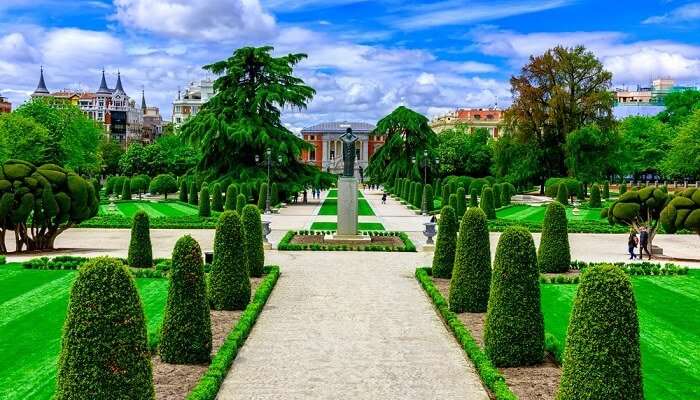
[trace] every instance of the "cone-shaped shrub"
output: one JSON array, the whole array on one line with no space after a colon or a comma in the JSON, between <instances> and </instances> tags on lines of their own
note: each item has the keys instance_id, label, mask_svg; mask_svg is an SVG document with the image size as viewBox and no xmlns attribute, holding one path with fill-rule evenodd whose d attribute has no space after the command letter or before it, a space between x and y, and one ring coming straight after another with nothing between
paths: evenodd
<instances>
[{"instance_id":1,"label":"cone-shaped shrub","mask_svg":"<svg viewBox=\"0 0 700 400\"><path fill-rule=\"evenodd\" d=\"M568 202L569 196L568 189L566 185L561 183L558 187L557 195L556 200L563 205L567 205L570 203Z\"/></svg>"},{"instance_id":2,"label":"cone-shaped shrub","mask_svg":"<svg viewBox=\"0 0 700 400\"><path fill-rule=\"evenodd\" d=\"M407 194L404 200L409 204L411 204L413 200L413 192L415 188L415 182L410 182L409 181L408 186Z\"/></svg>"},{"instance_id":3,"label":"cone-shaped shrub","mask_svg":"<svg viewBox=\"0 0 700 400\"><path fill-rule=\"evenodd\" d=\"M421 209L429 213L434 210L433 190L431 184L424 185L421 204Z\"/></svg>"},{"instance_id":4,"label":"cone-shaped shrub","mask_svg":"<svg viewBox=\"0 0 700 400\"><path fill-rule=\"evenodd\" d=\"M500 196L501 200L500 202L501 206L505 206L510 204L511 195L510 191L510 187L508 183L505 183L501 185L501 194Z\"/></svg>"},{"instance_id":5,"label":"cone-shaped shrub","mask_svg":"<svg viewBox=\"0 0 700 400\"><path fill-rule=\"evenodd\" d=\"M250 300L251 289L246 262L241 220L237 212L225 211L221 215L217 224L214 242L214 258L210 275L209 295L212 308L216 310L244 310Z\"/></svg>"},{"instance_id":6,"label":"cone-shaped shrub","mask_svg":"<svg viewBox=\"0 0 700 400\"><path fill-rule=\"evenodd\" d=\"M432 270L433 276L439 278L450 278L455 258L456 241L457 237L458 223L454 208L449 206L446 206L441 209L440 216L438 223L438 232L435 251L433 259Z\"/></svg>"},{"instance_id":7,"label":"cone-shaped shrub","mask_svg":"<svg viewBox=\"0 0 700 400\"><path fill-rule=\"evenodd\" d=\"M248 272L250 276L257 277L261 277L263 273L264 261L264 253L262 237L262 228L260 212L257 207L251 204L244 207L242 213L242 218L245 252Z\"/></svg>"},{"instance_id":8,"label":"cone-shaped shrub","mask_svg":"<svg viewBox=\"0 0 700 400\"><path fill-rule=\"evenodd\" d=\"M206 288L201 247L190 235L181 237L176 243L173 252L167 301L165 309L159 346L159 351L162 361L173 364L195 364L209 362L212 349L212 334L208 300L206 294Z\"/></svg>"},{"instance_id":9,"label":"cone-shaped shrub","mask_svg":"<svg viewBox=\"0 0 700 400\"><path fill-rule=\"evenodd\" d=\"M567 272L570 267L571 258L570 253L570 247L568 239L568 224L566 214L565 207L556 201L552 201L547 207L543 223L540 245L538 251L538 266L540 272L553 273L560 273Z\"/></svg>"},{"instance_id":10,"label":"cone-shaped shrub","mask_svg":"<svg viewBox=\"0 0 700 400\"><path fill-rule=\"evenodd\" d=\"M237 196L236 205L235 211L240 215L242 214L244 206L245 207L247 203L247 201L246 196L242 193Z\"/></svg>"},{"instance_id":11,"label":"cone-shaped shrub","mask_svg":"<svg viewBox=\"0 0 700 400\"><path fill-rule=\"evenodd\" d=\"M123 183L121 195L121 199L124 200L130 200L132 199L131 192L131 186L130 182L131 182L129 178L125 178Z\"/></svg>"},{"instance_id":12,"label":"cone-shaped shrub","mask_svg":"<svg viewBox=\"0 0 700 400\"><path fill-rule=\"evenodd\" d=\"M502 205L501 201L502 191L502 186L499 184L495 184L492 189L493 191L494 203L494 207L497 209L501 207Z\"/></svg>"},{"instance_id":13,"label":"cone-shaped shrub","mask_svg":"<svg viewBox=\"0 0 700 400\"><path fill-rule=\"evenodd\" d=\"M619 195L621 195L627 192L627 185L626 183L622 183L619 187Z\"/></svg>"},{"instance_id":14,"label":"cone-shaped shrub","mask_svg":"<svg viewBox=\"0 0 700 400\"><path fill-rule=\"evenodd\" d=\"M470 200L469 207L478 207L478 190L475 188L471 188L470 195Z\"/></svg>"},{"instance_id":15,"label":"cone-shaped shrub","mask_svg":"<svg viewBox=\"0 0 700 400\"><path fill-rule=\"evenodd\" d=\"M491 277L491 265L489 235L486 216L479 207L471 207L466 212L461 222L449 292L449 308L454 312L460 313L465 312L481 313L486 312L489 294Z\"/></svg>"},{"instance_id":16,"label":"cone-shaped shrub","mask_svg":"<svg viewBox=\"0 0 700 400\"><path fill-rule=\"evenodd\" d=\"M581 202L585 201L585 192L584 187L582 183L581 182L578 186L577 184L576 197L580 203Z\"/></svg>"},{"instance_id":17,"label":"cone-shaped shrub","mask_svg":"<svg viewBox=\"0 0 700 400\"><path fill-rule=\"evenodd\" d=\"M280 203L278 187L277 183L275 182L276 183L272 183L270 191L271 203L272 206L276 206Z\"/></svg>"},{"instance_id":18,"label":"cone-shaped shrub","mask_svg":"<svg viewBox=\"0 0 700 400\"><path fill-rule=\"evenodd\" d=\"M603 198L607 200L610 198L609 183L608 181L605 181L603 187Z\"/></svg>"},{"instance_id":19,"label":"cone-shaped shrub","mask_svg":"<svg viewBox=\"0 0 700 400\"><path fill-rule=\"evenodd\" d=\"M509 227L501 235L496 252L485 323L484 340L486 353L496 367L505 367L531 365L542 361L544 354L544 332L536 254L533 239L528 230L522 227Z\"/></svg>"},{"instance_id":20,"label":"cone-shaped shrub","mask_svg":"<svg viewBox=\"0 0 700 400\"><path fill-rule=\"evenodd\" d=\"M260 210L266 210L267 199L267 195L268 187L267 183L264 183L260 185L260 186L257 205Z\"/></svg>"},{"instance_id":21,"label":"cone-shaped shrub","mask_svg":"<svg viewBox=\"0 0 700 400\"><path fill-rule=\"evenodd\" d=\"M187 203L188 201L188 189L186 180L183 178L181 178L179 193L179 201Z\"/></svg>"},{"instance_id":22,"label":"cone-shaped shrub","mask_svg":"<svg viewBox=\"0 0 700 400\"><path fill-rule=\"evenodd\" d=\"M133 217L130 242L128 250L128 266L135 268L150 268L153 266L152 247L150 237L150 223L148 215L145 211L139 210Z\"/></svg>"},{"instance_id":23,"label":"cone-shaped shrub","mask_svg":"<svg viewBox=\"0 0 700 400\"><path fill-rule=\"evenodd\" d=\"M416 183L416 184L413 196L413 204L416 208L420 208L421 206L422 196L423 192L423 188L421 183Z\"/></svg>"},{"instance_id":24,"label":"cone-shaped shrub","mask_svg":"<svg viewBox=\"0 0 700 400\"><path fill-rule=\"evenodd\" d=\"M215 183L212 188L213 192L212 195L211 208L213 211L217 211L219 212L223 211L223 200L222 196L221 187L218 183Z\"/></svg>"},{"instance_id":25,"label":"cone-shaped shrub","mask_svg":"<svg viewBox=\"0 0 700 400\"><path fill-rule=\"evenodd\" d=\"M459 219L461 219L464 214L466 210L466 193L463 187L459 187L456 192L457 202L455 211L458 218Z\"/></svg>"},{"instance_id":26,"label":"cone-shaped shrub","mask_svg":"<svg viewBox=\"0 0 700 400\"><path fill-rule=\"evenodd\" d=\"M237 184L232 184L227 187L225 202L225 210L236 210L237 198L239 194L239 188Z\"/></svg>"},{"instance_id":27,"label":"cone-shaped shrub","mask_svg":"<svg viewBox=\"0 0 700 400\"><path fill-rule=\"evenodd\" d=\"M442 204L446 206L449 201L450 194L449 189L449 185L446 184L442 186L441 192Z\"/></svg>"},{"instance_id":28,"label":"cone-shaped shrub","mask_svg":"<svg viewBox=\"0 0 700 400\"><path fill-rule=\"evenodd\" d=\"M605 265L590 268L583 272L577 291L570 319L563 359L563 368L557 400L596 400L613 399L640 400L644 398L640 358L639 328L636 304L630 280L620 268L610 265Z\"/></svg>"},{"instance_id":29,"label":"cone-shaped shrub","mask_svg":"<svg viewBox=\"0 0 700 400\"><path fill-rule=\"evenodd\" d=\"M210 199L208 186L204 185L200 191L199 202L199 217L211 217Z\"/></svg>"},{"instance_id":30,"label":"cone-shaped shrub","mask_svg":"<svg viewBox=\"0 0 700 400\"><path fill-rule=\"evenodd\" d=\"M451 195L450 193L448 204L455 212L455 215L458 207L458 202L457 195L456 193L452 193Z\"/></svg>"},{"instance_id":31,"label":"cone-shaped shrub","mask_svg":"<svg viewBox=\"0 0 700 400\"><path fill-rule=\"evenodd\" d=\"M589 206L593 208L599 208L602 206L600 189L598 185L597 184L593 184L591 188L591 190L589 202Z\"/></svg>"},{"instance_id":32,"label":"cone-shaped shrub","mask_svg":"<svg viewBox=\"0 0 700 400\"><path fill-rule=\"evenodd\" d=\"M189 187L189 189L188 200L190 205L198 205L198 195L197 186L196 182L192 181Z\"/></svg>"},{"instance_id":33,"label":"cone-shaped shrub","mask_svg":"<svg viewBox=\"0 0 700 400\"><path fill-rule=\"evenodd\" d=\"M480 208L483 210L488 220L496 219L496 215L494 201L494 197L492 189L488 186L484 186L481 196Z\"/></svg>"},{"instance_id":34,"label":"cone-shaped shrub","mask_svg":"<svg viewBox=\"0 0 700 400\"><path fill-rule=\"evenodd\" d=\"M64 325L58 367L55 400L81 399L155 399L150 356L147 346L146 324L142 304L133 279L124 265L116 259L102 257L89 260L79 269L71 290L67 315Z\"/></svg>"}]
</instances>

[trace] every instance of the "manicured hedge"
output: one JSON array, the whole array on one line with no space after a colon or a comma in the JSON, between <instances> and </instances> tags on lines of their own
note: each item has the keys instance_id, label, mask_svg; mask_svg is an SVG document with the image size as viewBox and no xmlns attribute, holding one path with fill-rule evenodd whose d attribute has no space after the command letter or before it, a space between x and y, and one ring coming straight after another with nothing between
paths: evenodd
<instances>
[{"instance_id":1,"label":"manicured hedge","mask_svg":"<svg viewBox=\"0 0 700 400\"><path fill-rule=\"evenodd\" d=\"M204 218L211 217L211 209L210 196L208 186L203 185L200 192L199 199L199 216Z\"/></svg>"},{"instance_id":2,"label":"manicured hedge","mask_svg":"<svg viewBox=\"0 0 700 400\"><path fill-rule=\"evenodd\" d=\"M131 182L129 178L125 178L123 182L121 194L121 200L130 200L132 199L131 192Z\"/></svg>"},{"instance_id":3,"label":"manicured hedge","mask_svg":"<svg viewBox=\"0 0 700 400\"><path fill-rule=\"evenodd\" d=\"M605 200L608 200L610 197L609 181L605 181L603 187L603 193L602 195Z\"/></svg>"},{"instance_id":4,"label":"manicured hedge","mask_svg":"<svg viewBox=\"0 0 700 400\"><path fill-rule=\"evenodd\" d=\"M215 183L212 187L212 194L211 209L214 211L221 212L223 211L224 201L222 197L222 191L221 187L219 183Z\"/></svg>"},{"instance_id":5,"label":"manicured hedge","mask_svg":"<svg viewBox=\"0 0 700 400\"><path fill-rule=\"evenodd\" d=\"M484 330L485 351L493 363L499 367L525 366L540 363L544 358L544 327L538 278L539 278L534 242L530 233L523 227L514 227L506 230L501 236L497 247Z\"/></svg>"},{"instance_id":6,"label":"manicured hedge","mask_svg":"<svg viewBox=\"0 0 700 400\"><path fill-rule=\"evenodd\" d=\"M602 205L601 197L600 188L596 183L591 186L591 190L589 202L589 206L593 208L600 208Z\"/></svg>"},{"instance_id":7,"label":"manicured hedge","mask_svg":"<svg viewBox=\"0 0 700 400\"><path fill-rule=\"evenodd\" d=\"M484 212L488 220L492 220L496 219L496 214L494 202L494 197L492 189L488 186L484 186L481 197L480 207Z\"/></svg>"},{"instance_id":8,"label":"manicured hedge","mask_svg":"<svg viewBox=\"0 0 700 400\"><path fill-rule=\"evenodd\" d=\"M150 268L153 266L152 247L150 237L150 223L148 215L145 211L141 210L134 214L129 248L128 251L128 265L137 268Z\"/></svg>"},{"instance_id":9,"label":"manicured hedge","mask_svg":"<svg viewBox=\"0 0 700 400\"><path fill-rule=\"evenodd\" d=\"M469 207L477 207L479 206L478 201L478 192L476 188L472 188L470 191L470 200Z\"/></svg>"},{"instance_id":10,"label":"manicured hedge","mask_svg":"<svg viewBox=\"0 0 700 400\"><path fill-rule=\"evenodd\" d=\"M558 189L557 193L556 200L563 205L568 205L569 203L569 191L566 185L558 185Z\"/></svg>"},{"instance_id":11,"label":"manicured hedge","mask_svg":"<svg viewBox=\"0 0 700 400\"><path fill-rule=\"evenodd\" d=\"M497 210L499 208L503 205L501 202L502 192L502 188L500 184L495 184L492 189L493 191L494 202L494 206Z\"/></svg>"},{"instance_id":12,"label":"manicured hedge","mask_svg":"<svg viewBox=\"0 0 700 400\"><path fill-rule=\"evenodd\" d=\"M456 243L457 239L458 225L457 217L453 208L448 205L442 208L438 222L438 231L432 267L434 276L441 278L450 278L455 260Z\"/></svg>"},{"instance_id":13,"label":"manicured hedge","mask_svg":"<svg viewBox=\"0 0 700 400\"><path fill-rule=\"evenodd\" d=\"M260 187L257 205L260 210L266 211L267 197L268 193L268 187L267 183L264 183L260 185Z\"/></svg>"},{"instance_id":14,"label":"manicured hedge","mask_svg":"<svg viewBox=\"0 0 700 400\"><path fill-rule=\"evenodd\" d=\"M242 193L237 196L236 202L236 206L235 210L237 213L242 214L243 210L247 203L246 195Z\"/></svg>"},{"instance_id":15,"label":"manicured hedge","mask_svg":"<svg viewBox=\"0 0 700 400\"><path fill-rule=\"evenodd\" d=\"M464 214L466 210L466 193L463 187L459 187L456 192L457 200L457 205L454 211L455 211L456 215L458 219L461 219Z\"/></svg>"},{"instance_id":16,"label":"manicured hedge","mask_svg":"<svg viewBox=\"0 0 700 400\"><path fill-rule=\"evenodd\" d=\"M216 310L244 310L250 300L251 288L246 264L241 219L235 211L226 211L221 214L217 225L214 242L214 257L209 284L209 295L212 308Z\"/></svg>"},{"instance_id":17,"label":"manicured hedge","mask_svg":"<svg viewBox=\"0 0 700 400\"><path fill-rule=\"evenodd\" d=\"M257 207L252 205L246 205L243 209L242 218L244 242L245 256L247 264L247 269L250 276L254 277L258 277L262 276L264 264L264 253L262 235L262 228L260 212Z\"/></svg>"},{"instance_id":18,"label":"manicured hedge","mask_svg":"<svg viewBox=\"0 0 700 400\"><path fill-rule=\"evenodd\" d=\"M416 252L416 248L408 236L403 232L379 231L369 231L360 233L370 236L396 236L401 239L403 246L399 247L384 245L357 245L335 244L297 244L291 243L292 239L298 235L323 235L336 233L333 231L313 231L302 230L298 231L288 231L277 246L277 250L282 251L368 251L391 252Z\"/></svg>"},{"instance_id":19,"label":"manicured hedge","mask_svg":"<svg viewBox=\"0 0 700 400\"><path fill-rule=\"evenodd\" d=\"M224 209L228 211L233 211L237 210L236 208L237 202L237 198L239 195L239 188L237 184L232 184L228 186L226 192L225 201L225 205ZM243 196L244 200L245 202L245 196Z\"/></svg>"},{"instance_id":20,"label":"manicured hedge","mask_svg":"<svg viewBox=\"0 0 700 400\"><path fill-rule=\"evenodd\" d=\"M486 217L481 208L473 207L467 210L461 222L449 292L449 304L450 310L458 313L465 312L485 312L487 308L491 277L491 265L489 235Z\"/></svg>"},{"instance_id":21,"label":"manicured hedge","mask_svg":"<svg viewBox=\"0 0 700 400\"><path fill-rule=\"evenodd\" d=\"M423 191L421 205L421 209L429 213L434 210L434 201L433 190L432 185L428 184L424 186Z\"/></svg>"},{"instance_id":22,"label":"manicured hedge","mask_svg":"<svg viewBox=\"0 0 700 400\"><path fill-rule=\"evenodd\" d=\"M552 201L547 207L544 219L540 244L538 251L538 266L540 272L557 273L562 273L568 271L571 262L570 247L568 237L568 225L565 207L556 201Z\"/></svg>"},{"instance_id":23,"label":"manicured hedge","mask_svg":"<svg viewBox=\"0 0 700 400\"><path fill-rule=\"evenodd\" d=\"M188 191L187 182L185 179L181 179L179 189L179 193L178 193L180 201L186 203L188 202Z\"/></svg>"},{"instance_id":24,"label":"manicured hedge","mask_svg":"<svg viewBox=\"0 0 700 400\"><path fill-rule=\"evenodd\" d=\"M198 205L199 201L198 196L197 184L193 180L190 184L188 198L189 204L194 205Z\"/></svg>"}]
</instances>

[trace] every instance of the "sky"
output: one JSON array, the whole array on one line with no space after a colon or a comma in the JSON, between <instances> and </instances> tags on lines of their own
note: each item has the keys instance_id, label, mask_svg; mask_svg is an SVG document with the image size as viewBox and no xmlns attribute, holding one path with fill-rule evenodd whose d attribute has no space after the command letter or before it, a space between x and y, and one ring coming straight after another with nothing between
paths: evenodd
<instances>
[{"instance_id":1,"label":"sky","mask_svg":"<svg viewBox=\"0 0 700 400\"><path fill-rule=\"evenodd\" d=\"M139 102L142 87L148 104L158 106L166 119L171 119L172 103L178 89L208 75L201 66L226 58L241 46L273 45L277 54L304 53L309 56L294 71L317 91L306 110L284 110L283 121L293 132L319 122L344 120L374 122L402 104L431 117L459 107L506 107L510 101L509 77L517 73L530 55L537 55L556 45L572 46L582 44L592 51L612 73L615 87L648 85L652 78L671 77L681 84L700 85L700 2L673 0L614 1L570 0L444 0L432 1L380 0L99 0L1 0L0 5L0 94L10 99L16 108L37 86L40 65L44 67L46 83L51 92L66 88L95 91L99 85L101 70L105 69L109 86L113 86L119 70L127 93Z\"/></svg>"}]
</instances>

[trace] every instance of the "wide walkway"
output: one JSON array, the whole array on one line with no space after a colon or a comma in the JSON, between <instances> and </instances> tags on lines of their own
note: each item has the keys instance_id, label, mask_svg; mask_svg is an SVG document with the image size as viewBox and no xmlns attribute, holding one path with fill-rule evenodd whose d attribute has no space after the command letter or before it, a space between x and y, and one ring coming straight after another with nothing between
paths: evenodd
<instances>
[{"instance_id":1,"label":"wide walkway","mask_svg":"<svg viewBox=\"0 0 700 400\"><path fill-rule=\"evenodd\" d=\"M413 275L416 267L424 263L424 255L387 253L291 252L270 252L266 262L283 265L282 275L246 344L238 355L219 393L220 399L488 399L474 368L440 320Z\"/></svg>"}]
</instances>

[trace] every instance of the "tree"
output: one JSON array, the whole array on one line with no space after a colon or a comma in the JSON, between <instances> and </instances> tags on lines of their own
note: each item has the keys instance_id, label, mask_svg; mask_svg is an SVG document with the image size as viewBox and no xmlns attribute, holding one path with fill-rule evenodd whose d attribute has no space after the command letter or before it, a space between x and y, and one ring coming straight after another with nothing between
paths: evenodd
<instances>
[{"instance_id":1,"label":"tree","mask_svg":"<svg viewBox=\"0 0 700 400\"><path fill-rule=\"evenodd\" d=\"M492 189L488 186L484 186L481 197L480 207L484 212L487 217L487 219L491 220L496 219L496 214L494 202L494 197Z\"/></svg>"},{"instance_id":2,"label":"tree","mask_svg":"<svg viewBox=\"0 0 700 400\"><path fill-rule=\"evenodd\" d=\"M458 223L454 208L449 206L443 206L440 214L437 239L435 253L433 258L432 271L433 276L439 278L448 278L451 276L454 263L456 247L456 237L458 229Z\"/></svg>"},{"instance_id":3,"label":"tree","mask_svg":"<svg viewBox=\"0 0 700 400\"><path fill-rule=\"evenodd\" d=\"M217 179L223 176L229 176L235 181L265 180L265 172L255 161L255 155L264 155L269 147L274 160L279 156L283 163L272 170L270 180L279 183L281 192L292 192L300 186L305 187L332 179L331 175L320 172L316 167L301 162L301 151L312 147L288 130L280 120L281 110L286 107L304 109L315 94L314 90L293 74L293 67L306 58L306 54L290 54L279 57L272 57L272 46L256 47L244 47L237 50L227 59L204 66L205 70L219 77L214 82L215 95L205 103L194 117L188 119L180 128L181 137L202 150L202 157L195 169L206 179Z\"/></svg>"},{"instance_id":4,"label":"tree","mask_svg":"<svg viewBox=\"0 0 700 400\"><path fill-rule=\"evenodd\" d=\"M416 180L422 179L422 170L421 166L424 161L429 163L428 171L428 180L432 179L436 173L433 161L436 155L434 150L438 142L437 136L432 130L426 117L414 111L403 106L399 106L390 114L384 117L378 122L372 135L385 136L385 142L379 149L375 151L369 161L368 167L365 173L374 181L383 183L390 182L397 177L409 177ZM411 157L415 157L417 162L413 163ZM427 157L423 154L427 153Z\"/></svg>"},{"instance_id":5,"label":"tree","mask_svg":"<svg viewBox=\"0 0 700 400\"><path fill-rule=\"evenodd\" d=\"M626 175L633 175L637 178L640 174L657 173L661 167L661 163L671 148L672 139L674 135L671 129L656 118L640 116L630 116L621 121L618 128L622 137L622 149L629 149L623 152L621 158L621 171Z\"/></svg>"},{"instance_id":6,"label":"tree","mask_svg":"<svg viewBox=\"0 0 700 400\"><path fill-rule=\"evenodd\" d=\"M161 154L165 163L166 172L179 176L190 172L197 164L201 157L201 153L198 148L191 146L179 134L163 134L156 139L155 143L151 145L157 148L156 154Z\"/></svg>"},{"instance_id":7,"label":"tree","mask_svg":"<svg viewBox=\"0 0 700 400\"><path fill-rule=\"evenodd\" d=\"M478 128L473 133L469 132L470 128L466 125L460 124L454 128L443 131L438 136L437 154L440 162L439 167L440 173L443 175L473 176L480 177L488 175L491 166L493 155L493 150L490 144L491 136L485 128Z\"/></svg>"},{"instance_id":8,"label":"tree","mask_svg":"<svg viewBox=\"0 0 700 400\"><path fill-rule=\"evenodd\" d=\"M141 200L142 194L146 192L149 188L150 184L150 178L146 175L138 175L130 179L130 186L131 190L136 192Z\"/></svg>"},{"instance_id":9,"label":"tree","mask_svg":"<svg viewBox=\"0 0 700 400\"><path fill-rule=\"evenodd\" d=\"M120 173L119 161L124 153L123 149L119 143L108 137L100 141L100 152L102 156L103 173L110 175L115 175Z\"/></svg>"},{"instance_id":10,"label":"tree","mask_svg":"<svg viewBox=\"0 0 700 400\"><path fill-rule=\"evenodd\" d=\"M159 353L162 360L167 363L176 364L194 364L209 362L212 349L212 336L211 321L206 291L205 276L200 246L190 235L181 237L176 243L173 252L167 301L164 314L159 346Z\"/></svg>"},{"instance_id":11,"label":"tree","mask_svg":"<svg viewBox=\"0 0 700 400\"><path fill-rule=\"evenodd\" d=\"M602 213L607 216L609 223L612 225L618 224L630 226L638 232L644 227L648 229L649 237L649 248L652 249L652 242L657 230L660 220L660 216L662 211L670 201L669 195L662 190L652 187L647 187L638 191L634 190L625 192L607 209Z\"/></svg>"},{"instance_id":12,"label":"tree","mask_svg":"<svg viewBox=\"0 0 700 400\"><path fill-rule=\"evenodd\" d=\"M67 314L64 325L58 367L55 400L84 399L103 399L114 398L155 399L150 356L147 346L146 323L141 300L131 274L119 260L105 257L100 257L88 261L79 269L71 290Z\"/></svg>"},{"instance_id":13,"label":"tree","mask_svg":"<svg viewBox=\"0 0 700 400\"><path fill-rule=\"evenodd\" d=\"M607 200L610 198L610 192L609 183L607 180L604 182L603 189L603 197L606 201Z\"/></svg>"},{"instance_id":14,"label":"tree","mask_svg":"<svg viewBox=\"0 0 700 400\"><path fill-rule=\"evenodd\" d=\"M568 133L594 122L604 131L610 129L613 124L612 108L614 99L610 90L612 75L593 54L582 46L571 48L558 46L539 56L531 56L529 62L522 69L520 75L511 78L511 91L513 95L513 104L506 112L504 117L506 130L513 132L519 142L535 145L540 151L533 154L537 156L536 169L532 171L535 177L540 176L541 193L544 193L544 180L549 177L566 175L564 146Z\"/></svg>"},{"instance_id":15,"label":"tree","mask_svg":"<svg viewBox=\"0 0 700 400\"><path fill-rule=\"evenodd\" d=\"M689 188L678 194L670 202L662 211L660 215L660 221L664 229L668 233L674 233L681 229L687 229L695 232L700 236L700 191L696 188Z\"/></svg>"},{"instance_id":16,"label":"tree","mask_svg":"<svg viewBox=\"0 0 700 400\"><path fill-rule=\"evenodd\" d=\"M505 132L498 140L494 140L491 145L493 149L493 163L491 168L492 174L514 183L520 186L531 186L532 182L539 181L539 170L538 161L541 157L541 151L535 143L522 142L520 138L509 132ZM477 194L482 190L479 188Z\"/></svg>"},{"instance_id":17,"label":"tree","mask_svg":"<svg viewBox=\"0 0 700 400\"><path fill-rule=\"evenodd\" d=\"M199 217L207 218L211 216L211 207L209 191L208 186L203 185L199 195Z\"/></svg>"},{"instance_id":18,"label":"tree","mask_svg":"<svg viewBox=\"0 0 700 400\"><path fill-rule=\"evenodd\" d=\"M244 206L242 213L243 234L245 250L245 256L247 263L247 270L250 276L255 277L261 277L263 273L264 261L264 251L262 237L262 225L260 211L253 204Z\"/></svg>"},{"instance_id":19,"label":"tree","mask_svg":"<svg viewBox=\"0 0 700 400\"><path fill-rule=\"evenodd\" d=\"M149 192L153 194L162 194L166 200L169 193L174 193L178 191L176 180L172 175L168 174L162 174L155 177L151 182L149 188ZM186 186L181 186L182 191ZM186 194L186 190L184 190L185 195Z\"/></svg>"},{"instance_id":20,"label":"tree","mask_svg":"<svg viewBox=\"0 0 700 400\"><path fill-rule=\"evenodd\" d=\"M124 200L130 200L132 199L131 194L132 194L131 189L131 181L129 178L125 178L123 182L121 194L121 199Z\"/></svg>"},{"instance_id":21,"label":"tree","mask_svg":"<svg viewBox=\"0 0 700 400\"><path fill-rule=\"evenodd\" d=\"M46 150L49 145L49 131L30 117L25 117L17 113L8 113L4 114L0 114L0 164L10 159L21 159L33 164L40 164L46 161Z\"/></svg>"},{"instance_id":22,"label":"tree","mask_svg":"<svg viewBox=\"0 0 700 400\"><path fill-rule=\"evenodd\" d=\"M150 237L150 223L148 215L145 211L141 210L134 214L132 225L130 243L128 250L128 266L135 268L151 268L153 265L152 249Z\"/></svg>"},{"instance_id":23,"label":"tree","mask_svg":"<svg viewBox=\"0 0 700 400\"><path fill-rule=\"evenodd\" d=\"M618 173L621 155L620 145L622 141L619 133L613 130L602 130L595 124L589 124L571 132L566 136L565 149L566 157L565 161L569 175L575 177L580 181L587 184L604 179L613 174Z\"/></svg>"},{"instance_id":24,"label":"tree","mask_svg":"<svg viewBox=\"0 0 700 400\"><path fill-rule=\"evenodd\" d=\"M544 325L541 304L538 270L534 242L530 233L524 227L508 227L501 235L496 252L484 330L484 345L486 354L496 367L510 367L531 365L541 362L544 356Z\"/></svg>"},{"instance_id":25,"label":"tree","mask_svg":"<svg viewBox=\"0 0 700 400\"><path fill-rule=\"evenodd\" d=\"M214 258L210 274L209 293L212 308L216 310L244 310L250 300L251 288L247 270L241 220L238 214L232 211L225 211L220 215L215 234L214 245Z\"/></svg>"},{"instance_id":26,"label":"tree","mask_svg":"<svg viewBox=\"0 0 700 400\"><path fill-rule=\"evenodd\" d=\"M491 277L491 265L489 235L486 216L481 209L472 206L462 218L449 291L449 307L451 311L458 313L466 312L479 313L485 312L487 308Z\"/></svg>"},{"instance_id":27,"label":"tree","mask_svg":"<svg viewBox=\"0 0 700 400\"><path fill-rule=\"evenodd\" d=\"M538 251L538 267L540 272L547 273L563 273L569 270L571 261L570 246L568 239L568 224L565 207L560 203L555 201L548 204L543 223L540 245Z\"/></svg>"},{"instance_id":28,"label":"tree","mask_svg":"<svg viewBox=\"0 0 700 400\"><path fill-rule=\"evenodd\" d=\"M591 188L591 195L589 201L589 203L590 207L595 208L600 208L602 205L600 189L598 185L597 184L593 184Z\"/></svg>"},{"instance_id":29,"label":"tree","mask_svg":"<svg viewBox=\"0 0 700 400\"><path fill-rule=\"evenodd\" d=\"M671 146L660 166L661 170L665 176L681 179L691 177L700 178L700 108L688 117L685 123L680 126L675 136L671 142Z\"/></svg>"},{"instance_id":30,"label":"tree","mask_svg":"<svg viewBox=\"0 0 700 400\"><path fill-rule=\"evenodd\" d=\"M664 103L665 109L661 112L657 116L660 121L668 124L673 127L681 125L685 123L686 119L700 108L700 91L696 90L684 90L668 93L664 98Z\"/></svg>"},{"instance_id":31,"label":"tree","mask_svg":"<svg viewBox=\"0 0 700 400\"><path fill-rule=\"evenodd\" d=\"M582 273L571 313L563 359L562 375L557 396L557 400L620 399L643 400L643 389L637 308L630 280L620 268L612 265L604 265L588 268Z\"/></svg>"}]
</instances>

